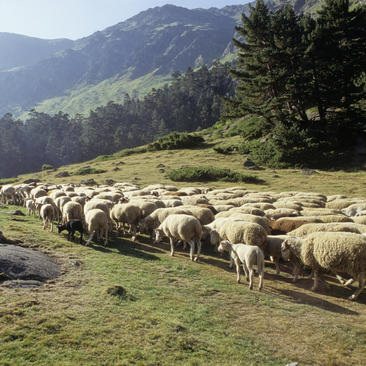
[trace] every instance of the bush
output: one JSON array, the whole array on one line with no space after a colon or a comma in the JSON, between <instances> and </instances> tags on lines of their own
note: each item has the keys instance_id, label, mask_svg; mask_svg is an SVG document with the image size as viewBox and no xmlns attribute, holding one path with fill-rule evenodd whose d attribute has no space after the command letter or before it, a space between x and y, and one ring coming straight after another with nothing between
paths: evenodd
<instances>
[{"instance_id":1,"label":"bush","mask_svg":"<svg viewBox=\"0 0 366 366\"><path fill-rule=\"evenodd\" d=\"M176 181L184 181L188 182L197 181L214 181L237 182L241 182L257 184L263 183L263 181L255 176L245 175L225 168L207 167L188 167L182 167L178 169L172 169L168 174L169 179Z\"/></svg>"},{"instance_id":2,"label":"bush","mask_svg":"<svg viewBox=\"0 0 366 366\"><path fill-rule=\"evenodd\" d=\"M191 148L202 146L205 141L203 137L193 134L173 132L166 136L162 137L148 145L147 148L149 151L168 150L178 149Z\"/></svg>"},{"instance_id":3,"label":"bush","mask_svg":"<svg viewBox=\"0 0 366 366\"><path fill-rule=\"evenodd\" d=\"M112 157L123 157L128 156L134 154L143 153L147 151L147 148L143 146L144 147L127 148L113 154Z\"/></svg>"},{"instance_id":4,"label":"bush","mask_svg":"<svg viewBox=\"0 0 366 366\"><path fill-rule=\"evenodd\" d=\"M81 168L72 173L72 175L79 175L96 174L100 174L106 172L106 170L104 170L96 168L86 167L82 167L84 168Z\"/></svg>"},{"instance_id":5,"label":"bush","mask_svg":"<svg viewBox=\"0 0 366 366\"><path fill-rule=\"evenodd\" d=\"M43 164L41 169L43 170L41 171L49 170L53 170L54 168L52 165L48 164Z\"/></svg>"},{"instance_id":6,"label":"bush","mask_svg":"<svg viewBox=\"0 0 366 366\"><path fill-rule=\"evenodd\" d=\"M228 155L232 153L233 151L237 150L237 147L235 146L227 146L225 147L217 147L213 148L214 151L220 154Z\"/></svg>"}]
</instances>

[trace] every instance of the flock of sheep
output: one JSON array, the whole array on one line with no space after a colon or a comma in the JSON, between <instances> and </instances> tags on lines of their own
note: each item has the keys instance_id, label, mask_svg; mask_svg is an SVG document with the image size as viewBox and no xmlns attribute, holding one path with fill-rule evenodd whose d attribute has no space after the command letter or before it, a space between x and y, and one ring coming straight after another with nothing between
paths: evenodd
<instances>
[{"instance_id":1,"label":"flock of sheep","mask_svg":"<svg viewBox=\"0 0 366 366\"><path fill-rule=\"evenodd\" d=\"M57 221L59 232L66 229L69 233L69 239L74 237L75 231L80 231L80 243L85 228L89 235L86 245L90 244L94 236L99 240L104 238L104 245L108 244L108 234L112 229L129 236L135 241L137 234L148 234L156 243L166 236L169 240L173 257L175 246L179 241L190 246L190 259L195 261L199 259L202 243L214 246L218 252L229 251L231 267L235 263L238 283L242 266L251 290L253 288L254 266L256 264L259 277L259 290L263 287L264 259L269 258L276 264L276 273L280 274L279 260L292 263L293 281L297 280L303 268L308 267L314 280L312 290L317 290L322 273L331 272L345 287L358 280L358 289L348 299L355 300L364 288L366 279L366 198L351 198L341 195L326 196L318 193L292 192L257 192L240 187L217 189L194 187L180 188L161 184L151 185L142 189L130 183L117 183L112 186L92 187L68 184L59 185L41 184L4 185L0 191L1 202L26 206L28 215L35 214L43 219L43 229Z\"/></svg>"}]
</instances>

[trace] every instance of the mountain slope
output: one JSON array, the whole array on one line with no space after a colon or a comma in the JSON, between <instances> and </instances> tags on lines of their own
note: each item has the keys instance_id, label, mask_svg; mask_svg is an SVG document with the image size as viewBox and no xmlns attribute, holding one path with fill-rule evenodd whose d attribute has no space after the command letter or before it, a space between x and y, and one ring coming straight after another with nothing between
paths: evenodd
<instances>
[{"instance_id":1,"label":"mountain slope","mask_svg":"<svg viewBox=\"0 0 366 366\"><path fill-rule=\"evenodd\" d=\"M9 33L0 32L0 47L1 51L0 66L0 70L6 70L19 67L29 66L49 57L55 53L74 46L74 41L66 39L61 39L49 40Z\"/></svg>"},{"instance_id":2,"label":"mountain slope","mask_svg":"<svg viewBox=\"0 0 366 366\"><path fill-rule=\"evenodd\" d=\"M184 71L189 65L193 67L212 63L214 59L220 58L230 42L233 35L236 21L234 14L239 14L248 6L237 6L221 11L198 9L191 10L171 5L165 5L144 11L126 21L77 41L72 49L67 49L41 61L34 65L24 67L20 69L0 72L0 114L23 111L46 99L71 95L71 91L94 87L100 82L112 78L126 82L126 74L131 81L152 73L160 77L169 75L174 71Z\"/></svg>"}]
</instances>

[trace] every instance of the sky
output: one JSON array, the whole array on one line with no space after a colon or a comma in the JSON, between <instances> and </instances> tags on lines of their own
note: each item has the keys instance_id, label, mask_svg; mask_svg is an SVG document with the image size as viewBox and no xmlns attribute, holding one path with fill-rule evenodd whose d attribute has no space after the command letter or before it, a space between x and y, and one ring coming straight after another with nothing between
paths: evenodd
<instances>
[{"instance_id":1,"label":"sky","mask_svg":"<svg viewBox=\"0 0 366 366\"><path fill-rule=\"evenodd\" d=\"M188 8L205 8L216 7L221 8L227 5L246 4L250 0L0 0L0 32L5 32L14 33L46 39L67 38L75 40L89 35L95 32L116 24L133 16L146 9L167 4L172 4Z\"/></svg>"}]
</instances>

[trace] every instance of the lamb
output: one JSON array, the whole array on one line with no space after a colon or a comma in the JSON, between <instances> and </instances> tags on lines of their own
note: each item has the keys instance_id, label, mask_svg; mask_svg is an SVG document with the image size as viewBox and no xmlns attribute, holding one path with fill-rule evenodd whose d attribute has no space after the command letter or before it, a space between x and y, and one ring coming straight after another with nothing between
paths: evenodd
<instances>
[{"instance_id":1,"label":"lamb","mask_svg":"<svg viewBox=\"0 0 366 366\"><path fill-rule=\"evenodd\" d=\"M247 282L249 279L249 289L252 290L253 288L253 284L254 272L253 265L257 265L259 277L259 284L258 288L259 292L263 287L264 269L264 255L262 251L258 246L254 246L246 245L241 243L235 244L229 243L231 242L226 240L220 242L218 249L219 252L229 251L231 259L235 262L237 275L237 282L240 283L240 265L242 262Z\"/></svg>"},{"instance_id":2,"label":"lamb","mask_svg":"<svg viewBox=\"0 0 366 366\"><path fill-rule=\"evenodd\" d=\"M202 229L200 221L196 218L190 215L182 214L172 214L167 217L159 226L155 231L156 236L155 240L158 244L160 242L163 235L167 236L170 241L171 250L170 255L174 257L174 244L175 240L182 240L190 245L190 260L198 261L201 249L201 241ZM195 258L193 258L194 253L195 249L195 244L197 244L197 253Z\"/></svg>"},{"instance_id":3,"label":"lamb","mask_svg":"<svg viewBox=\"0 0 366 366\"><path fill-rule=\"evenodd\" d=\"M310 234L305 238L298 238L292 237L285 240L282 244L282 250L285 256L289 252L295 256L312 269L314 273L314 283L312 289L314 291L318 288L319 280L319 272L321 269L330 271L334 273L345 273L351 276L351 279L345 283L347 285L358 279L359 284L358 288L354 294L349 297L350 300L355 300L364 288L366 280L366 236L352 233L341 233L319 232ZM341 280L340 276L336 277Z\"/></svg>"},{"instance_id":4,"label":"lamb","mask_svg":"<svg viewBox=\"0 0 366 366\"><path fill-rule=\"evenodd\" d=\"M82 206L78 203L73 201L69 201L63 206L62 213L62 217L63 223L65 223L71 220L82 220L83 218L83 213Z\"/></svg>"},{"instance_id":5,"label":"lamb","mask_svg":"<svg viewBox=\"0 0 366 366\"><path fill-rule=\"evenodd\" d=\"M98 241L102 237L104 231L104 246L106 246L108 242L108 236L109 226L108 219L104 211L100 209L92 209L87 212L85 216L86 225L89 233L89 237L85 245L88 246L93 238L93 237L97 232L97 237Z\"/></svg>"},{"instance_id":6,"label":"lamb","mask_svg":"<svg viewBox=\"0 0 366 366\"><path fill-rule=\"evenodd\" d=\"M84 230L82 221L78 219L74 219L69 221L62 225L58 225L58 233L60 233L64 230L67 230L68 232L68 240L73 239L74 239L74 235L77 230L80 234L80 245L82 242L82 238Z\"/></svg>"},{"instance_id":7,"label":"lamb","mask_svg":"<svg viewBox=\"0 0 366 366\"><path fill-rule=\"evenodd\" d=\"M26 205L27 215L31 216L29 215L33 214L35 217L36 213L36 208L35 201L32 199L27 199L26 201Z\"/></svg>"},{"instance_id":8,"label":"lamb","mask_svg":"<svg viewBox=\"0 0 366 366\"><path fill-rule=\"evenodd\" d=\"M55 213L54 206L51 204L45 204L41 207L40 211L40 215L43 220L43 230L45 230L47 224L50 223L50 231L53 231L53 221L55 218Z\"/></svg>"},{"instance_id":9,"label":"lamb","mask_svg":"<svg viewBox=\"0 0 366 366\"><path fill-rule=\"evenodd\" d=\"M122 204L118 204L113 207L110 213L111 220L115 223L118 231L121 223L123 229L124 224L129 224L131 228L132 240L135 241L136 237L137 226L140 219L142 215L140 207L137 206L131 203L126 203Z\"/></svg>"}]
</instances>

